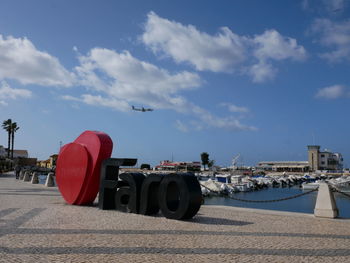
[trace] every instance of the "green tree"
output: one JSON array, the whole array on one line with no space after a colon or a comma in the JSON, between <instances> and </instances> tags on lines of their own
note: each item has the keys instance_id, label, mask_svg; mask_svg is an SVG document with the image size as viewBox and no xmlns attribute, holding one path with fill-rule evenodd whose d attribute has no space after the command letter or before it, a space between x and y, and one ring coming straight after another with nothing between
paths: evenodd
<instances>
[{"instance_id":1,"label":"green tree","mask_svg":"<svg viewBox=\"0 0 350 263\"><path fill-rule=\"evenodd\" d=\"M10 157L10 152L11 136L12 120L10 119L3 121L2 126L2 128L6 130L8 133L8 142L7 155L9 159Z\"/></svg>"},{"instance_id":2,"label":"green tree","mask_svg":"<svg viewBox=\"0 0 350 263\"><path fill-rule=\"evenodd\" d=\"M202 152L201 155L201 159L203 167L204 165L204 171L206 166L207 165L209 164L209 154L206 152Z\"/></svg>"},{"instance_id":3,"label":"green tree","mask_svg":"<svg viewBox=\"0 0 350 263\"><path fill-rule=\"evenodd\" d=\"M15 132L19 129L19 125L18 127L16 122L13 122L11 125L11 134L12 138L11 153L11 159L13 159L14 145L14 136Z\"/></svg>"}]
</instances>

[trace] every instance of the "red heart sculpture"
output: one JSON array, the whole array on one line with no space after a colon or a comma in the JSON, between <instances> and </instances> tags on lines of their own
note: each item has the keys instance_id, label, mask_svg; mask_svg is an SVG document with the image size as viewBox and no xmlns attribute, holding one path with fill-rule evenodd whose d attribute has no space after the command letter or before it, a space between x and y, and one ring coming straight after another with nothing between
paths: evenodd
<instances>
[{"instance_id":1,"label":"red heart sculpture","mask_svg":"<svg viewBox=\"0 0 350 263\"><path fill-rule=\"evenodd\" d=\"M103 160L110 158L113 147L113 143L110 137L106 133L95 131L85 131L72 143L63 146L58 157L56 169L56 179L59 190L67 203L77 205L91 204L95 199L99 190L100 174L101 164Z\"/></svg>"}]
</instances>

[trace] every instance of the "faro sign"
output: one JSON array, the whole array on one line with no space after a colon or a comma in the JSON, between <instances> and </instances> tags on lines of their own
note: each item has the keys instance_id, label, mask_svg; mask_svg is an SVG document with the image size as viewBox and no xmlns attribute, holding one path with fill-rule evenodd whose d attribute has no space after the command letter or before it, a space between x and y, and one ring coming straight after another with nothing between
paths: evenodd
<instances>
[{"instance_id":1,"label":"faro sign","mask_svg":"<svg viewBox=\"0 0 350 263\"><path fill-rule=\"evenodd\" d=\"M110 158L112 151L113 143L110 137L105 133L93 131L85 131L73 142L62 147L57 161L56 174L56 179L60 192L67 203L75 205L82 205L91 204L99 192L99 209L114 209L125 212L137 213L145 215L150 215L158 213L159 209L165 217L172 219L188 219L193 217L198 211L201 205L202 197L201 190L198 182L194 175L190 174L167 174L163 175L155 174L148 175L147 177L140 173L125 173L119 174L119 166L131 166L136 164L136 159L122 159Z\"/></svg>"}]
</instances>

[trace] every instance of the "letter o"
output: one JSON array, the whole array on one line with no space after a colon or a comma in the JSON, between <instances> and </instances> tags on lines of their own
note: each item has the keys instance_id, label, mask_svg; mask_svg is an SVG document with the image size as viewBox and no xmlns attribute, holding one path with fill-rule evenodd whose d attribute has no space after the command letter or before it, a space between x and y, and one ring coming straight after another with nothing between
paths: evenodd
<instances>
[{"instance_id":1,"label":"letter o","mask_svg":"<svg viewBox=\"0 0 350 263\"><path fill-rule=\"evenodd\" d=\"M202 195L200 186L195 176L191 174L167 174L163 179L160 184L159 191L159 205L162 212L165 217L171 219L190 219L197 213L200 208L202 199Z\"/></svg>"}]
</instances>

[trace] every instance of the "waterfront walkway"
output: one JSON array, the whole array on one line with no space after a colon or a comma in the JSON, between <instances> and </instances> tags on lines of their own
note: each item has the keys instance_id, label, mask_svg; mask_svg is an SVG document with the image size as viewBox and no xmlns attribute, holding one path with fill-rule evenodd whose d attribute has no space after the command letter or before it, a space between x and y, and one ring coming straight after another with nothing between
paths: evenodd
<instances>
[{"instance_id":1,"label":"waterfront walkway","mask_svg":"<svg viewBox=\"0 0 350 263\"><path fill-rule=\"evenodd\" d=\"M178 221L166 219L162 216L153 217L110 211L99 210L96 206L84 207L66 205L56 188L47 188L42 185L34 185L14 179L13 175L0 175L0 262L169 262L350 262L350 219L321 219L305 214L213 206L202 206L196 217L189 221Z\"/></svg>"}]
</instances>

